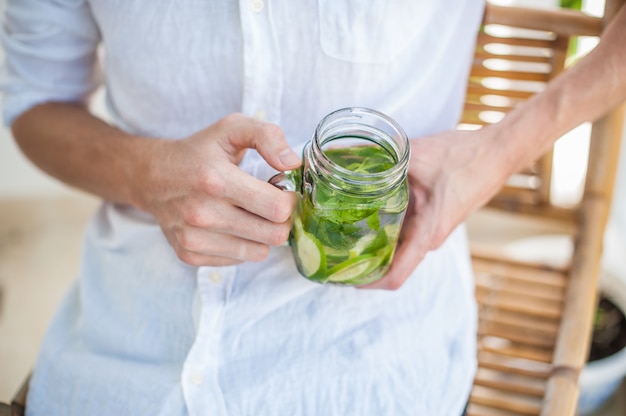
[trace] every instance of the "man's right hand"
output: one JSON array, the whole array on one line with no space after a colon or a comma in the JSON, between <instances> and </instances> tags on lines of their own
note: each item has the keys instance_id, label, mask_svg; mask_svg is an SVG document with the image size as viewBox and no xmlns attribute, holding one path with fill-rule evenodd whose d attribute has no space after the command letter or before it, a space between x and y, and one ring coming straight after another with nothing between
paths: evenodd
<instances>
[{"instance_id":1,"label":"man's right hand","mask_svg":"<svg viewBox=\"0 0 626 416\"><path fill-rule=\"evenodd\" d=\"M156 140L144 159L146 163L137 166L133 176L133 183L136 205L154 215L169 242L181 260L193 266L221 266L237 264L246 261L261 261L268 255L270 246L281 245L287 240L291 226L291 216L296 204L296 194L279 190L266 182L252 177L238 167L247 149L255 149L274 168L280 171L297 168L302 161L289 147L282 131L277 125L261 122L239 114L232 114L187 138L180 140Z\"/></svg>"}]
</instances>

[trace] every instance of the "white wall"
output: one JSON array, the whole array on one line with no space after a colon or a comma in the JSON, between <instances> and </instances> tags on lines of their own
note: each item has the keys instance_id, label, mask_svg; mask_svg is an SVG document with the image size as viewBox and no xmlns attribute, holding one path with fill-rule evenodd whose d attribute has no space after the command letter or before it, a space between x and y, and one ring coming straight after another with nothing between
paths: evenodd
<instances>
[{"instance_id":1,"label":"white wall","mask_svg":"<svg viewBox=\"0 0 626 416\"><path fill-rule=\"evenodd\" d=\"M62 197L75 195L77 191L44 173L32 164L21 152L14 140L9 129L3 123L0 127L0 200L25 199L40 197ZM101 115L105 116L104 103L104 90L99 90L94 97L94 111Z\"/></svg>"}]
</instances>

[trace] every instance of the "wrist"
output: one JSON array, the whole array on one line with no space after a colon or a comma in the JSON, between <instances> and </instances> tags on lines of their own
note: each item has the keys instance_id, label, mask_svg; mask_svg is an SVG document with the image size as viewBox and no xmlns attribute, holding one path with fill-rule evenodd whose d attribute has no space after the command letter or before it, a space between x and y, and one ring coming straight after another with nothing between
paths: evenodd
<instances>
[{"instance_id":1,"label":"wrist","mask_svg":"<svg viewBox=\"0 0 626 416\"><path fill-rule=\"evenodd\" d=\"M469 176L477 189L476 202L477 207L487 203L505 184L512 174L518 171L518 162L514 150L509 145L510 140L507 136L507 131L497 124L493 124L484 127L471 133L470 139L475 142L474 159L472 165L472 171Z\"/></svg>"},{"instance_id":2,"label":"wrist","mask_svg":"<svg viewBox=\"0 0 626 416\"><path fill-rule=\"evenodd\" d=\"M124 178L126 199L130 204L139 209L146 212L150 211L149 195L155 191L154 183L158 182L158 177L163 175L162 166L164 159L168 153L167 148L171 140L153 138L138 136L130 136L125 138L124 142L126 147L124 168L122 170L122 174Z\"/></svg>"}]
</instances>

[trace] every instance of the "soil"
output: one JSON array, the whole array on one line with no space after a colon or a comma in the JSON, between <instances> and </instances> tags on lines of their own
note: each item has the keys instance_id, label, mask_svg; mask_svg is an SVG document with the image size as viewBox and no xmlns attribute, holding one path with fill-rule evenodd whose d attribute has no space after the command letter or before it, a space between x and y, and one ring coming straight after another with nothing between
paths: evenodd
<instances>
[{"instance_id":1,"label":"soil","mask_svg":"<svg viewBox=\"0 0 626 416\"><path fill-rule=\"evenodd\" d=\"M601 296L599 301L594 328L588 361L598 360L609 356L617 352L626 347L626 318L621 310L610 300L604 296Z\"/></svg>"}]
</instances>

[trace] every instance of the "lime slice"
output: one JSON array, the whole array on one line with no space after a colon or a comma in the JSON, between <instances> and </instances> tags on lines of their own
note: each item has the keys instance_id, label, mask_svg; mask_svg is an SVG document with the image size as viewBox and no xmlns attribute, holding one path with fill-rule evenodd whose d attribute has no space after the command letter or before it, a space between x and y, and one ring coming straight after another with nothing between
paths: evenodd
<instances>
[{"instance_id":1,"label":"lime slice","mask_svg":"<svg viewBox=\"0 0 626 416\"><path fill-rule=\"evenodd\" d=\"M394 223L392 224L388 224L383 227L389 241L396 241L400 233L401 228L400 224Z\"/></svg>"},{"instance_id":2,"label":"lime slice","mask_svg":"<svg viewBox=\"0 0 626 416\"><path fill-rule=\"evenodd\" d=\"M321 243L314 237L310 234L304 231L302 227L302 224L298 218L294 223L294 232L296 252L301 271L306 277L310 277L320 270L325 262L325 256L323 252Z\"/></svg>"},{"instance_id":3,"label":"lime slice","mask_svg":"<svg viewBox=\"0 0 626 416\"><path fill-rule=\"evenodd\" d=\"M324 250L327 256L342 257L347 257L347 253L345 249L339 249L332 247L326 246L325 245Z\"/></svg>"},{"instance_id":4,"label":"lime slice","mask_svg":"<svg viewBox=\"0 0 626 416\"><path fill-rule=\"evenodd\" d=\"M344 249L340 250L332 247L327 246L323 246L323 252L325 253L326 263L326 267L330 264L337 264L342 262L350 258L348 251Z\"/></svg>"},{"instance_id":5,"label":"lime slice","mask_svg":"<svg viewBox=\"0 0 626 416\"><path fill-rule=\"evenodd\" d=\"M379 266L381 260L380 257L373 255L366 255L358 257L346 261L332 268L329 272L328 281L337 283L351 281L356 281L366 276Z\"/></svg>"},{"instance_id":6,"label":"lime slice","mask_svg":"<svg viewBox=\"0 0 626 416\"><path fill-rule=\"evenodd\" d=\"M352 249L349 250L349 257L354 258L366 254L373 254L381 248L388 246L390 241L388 238L387 233L382 231L375 233L371 233L364 236L359 240L355 244Z\"/></svg>"},{"instance_id":7,"label":"lime slice","mask_svg":"<svg viewBox=\"0 0 626 416\"><path fill-rule=\"evenodd\" d=\"M357 241L355 245L349 251L349 256L351 259L357 257L363 253L368 247L377 237L377 233L371 233L366 235Z\"/></svg>"}]
</instances>

